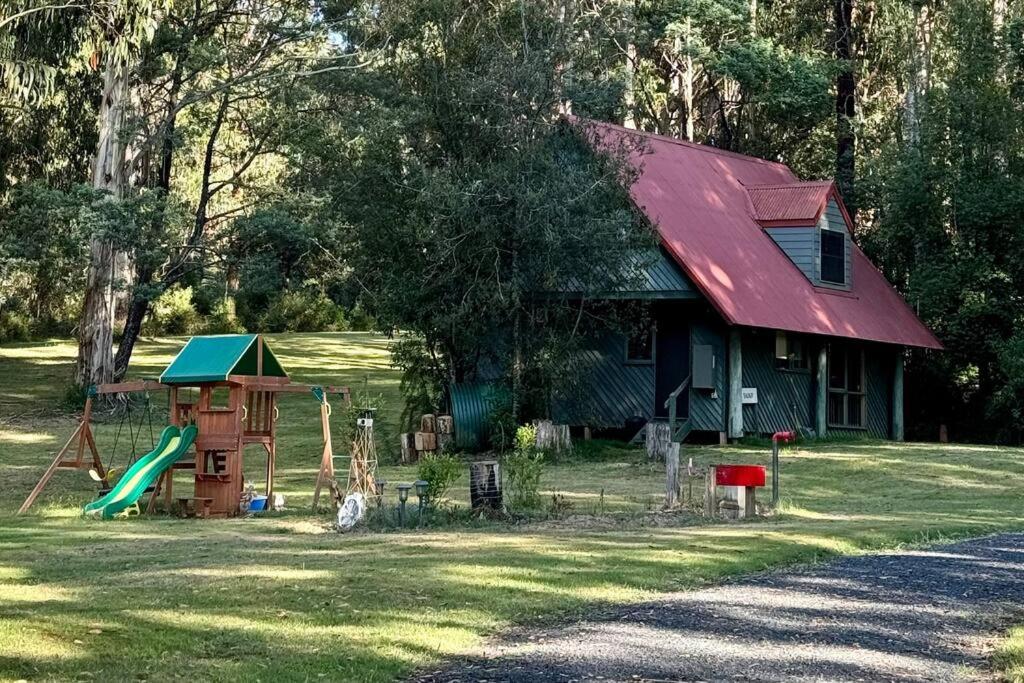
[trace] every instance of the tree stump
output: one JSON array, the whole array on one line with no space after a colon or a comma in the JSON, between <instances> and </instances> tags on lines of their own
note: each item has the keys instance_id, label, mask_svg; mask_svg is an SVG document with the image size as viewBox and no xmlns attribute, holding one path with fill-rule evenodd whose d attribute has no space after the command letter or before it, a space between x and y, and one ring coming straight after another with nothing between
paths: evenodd
<instances>
[{"instance_id":1,"label":"tree stump","mask_svg":"<svg viewBox=\"0 0 1024 683\"><path fill-rule=\"evenodd\" d=\"M454 435L450 433L444 433L440 432L436 434L436 447L438 452L449 452L452 448L454 441Z\"/></svg>"},{"instance_id":2,"label":"tree stump","mask_svg":"<svg viewBox=\"0 0 1024 683\"><path fill-rule=\"evenodd\" d=\"M483 510L500 510L502 505L502 483L499 463L495 460L470 462L470 488L471 506L474 511Z\"/></svg>"},{"instance_id":3,"label":"tree stump","mask_svg":"<svg viewBox=\"0 0 1024 683\"><path fill-rule=\"evenodd\" d=\"M431 432L420 431L415 433L414 442L417 451L434 451L437 446L437 435Z\"/></svg>"},{"instance_id":4,"label":"tree stump","mask_svg":"<svg viewBox=\"0 0 1024 683\"><path fill-rule=\"evenodd\" d=\"M436 417L432 414L424 414L421 418L421 422L420 431L426 433L436 433Z\"/></svg>"},{"instance_id":5,"label":"tree stump","mask_svg":"<svg viewBox=\"0 0 1024 683\"><path fill-rule=\"evenodd\" d=\"M454 434L454 423L452 415L438 415L436 418L436 433L450 435Z\"/></svg>"},{"instance_id":6,"label":"tree stump","mask_svg":"<svg viewBox=\"0 0 1024 683\"><path fill-rule=\"evenodd\" d=\"M401 455L401 463L407 464L415 462L417 458L417 452L415 440L415 435L412 433L404 433L400 435Z\"/></svg>"},{"instance_id":7,"label":"tree stump","mask_svg":"<svg viewBox=\"0 0 1024 683\"><path fill-rule=\"evenodd\" d=\"M572 448L569 425L555 425L549 420L534 420L534 426L536 431L535 444L538 449L557 453L570 452Z\"/></svg>"},{"instance_id":8,"label":"tree stump","mask_svg":"<svg viewBox=\"0 0 1024 683\"><path fill-rule=\"evenodd\" d=\"M671 430L668 422L648 422L646 432L646 450L649 459L653 461L665 461L671 442Z\"/></svg>"}]
</instances>

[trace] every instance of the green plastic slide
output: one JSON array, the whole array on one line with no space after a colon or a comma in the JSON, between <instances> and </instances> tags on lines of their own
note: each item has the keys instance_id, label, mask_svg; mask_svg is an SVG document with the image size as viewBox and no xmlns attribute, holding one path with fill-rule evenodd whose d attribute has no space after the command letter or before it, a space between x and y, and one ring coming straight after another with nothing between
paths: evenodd
<instances>
[{"instance_id":1,"label":"green plastic slide","mask_svg":"<svg viewBox=\"0 0 1024 683\"><path fill-rule=\"evenodd\" d=\"M124 473L110 492L85 506L83 512L86 514L110 518L136 502L161 474L181 458L193 444L198 430L193 424L180 431L176 426L169 426L164 429L154 450L139 459Z\"/></svg>"}]
</instances>

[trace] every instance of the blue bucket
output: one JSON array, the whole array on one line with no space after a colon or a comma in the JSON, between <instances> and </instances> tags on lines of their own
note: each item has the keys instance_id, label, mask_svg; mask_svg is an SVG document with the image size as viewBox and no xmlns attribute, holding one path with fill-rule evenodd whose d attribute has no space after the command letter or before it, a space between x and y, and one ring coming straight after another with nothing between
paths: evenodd
<instances>
[{"instance_id":1,"label":"blue bucket","mask_svg":"<svg viewBox=\"0 0 1024 683\"><path fill-rule=\"evenodd\" d=\"M261 512L266 510L267 500L267 496L256 496L250 501L249 512Z\"/></svg>"}]
</instances>

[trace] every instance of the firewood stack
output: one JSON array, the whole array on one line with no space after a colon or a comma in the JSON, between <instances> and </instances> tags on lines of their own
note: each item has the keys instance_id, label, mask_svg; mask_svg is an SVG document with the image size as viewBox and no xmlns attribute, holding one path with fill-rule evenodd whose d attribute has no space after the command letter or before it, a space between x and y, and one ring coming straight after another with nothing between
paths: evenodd
<instances>
[{"instance_id":1,"label":"firewood stack","mask_svg":"<svg viewBox=\"0 0 1024 683\"><path fill-rule=\"evenodd\" d=\"M426 456L438 452L443 452L451 448L454 444L454 428L452 415L443 415L426 414L421 417L420 430L414 433L406 433L401 435L401 463L413 463Z\"/></svg>"}]
</instances>

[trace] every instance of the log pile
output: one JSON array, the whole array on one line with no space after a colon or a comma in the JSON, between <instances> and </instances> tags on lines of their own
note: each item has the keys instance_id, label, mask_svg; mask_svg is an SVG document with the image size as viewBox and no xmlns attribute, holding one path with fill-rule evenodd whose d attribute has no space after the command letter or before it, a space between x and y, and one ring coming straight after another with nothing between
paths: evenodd
<instances>
[{"instance_id":1,"label":"log pile","mask_svg":"<svg viewBox=\"0 0 1024 683\"><path fill-rule=\"evenodd\" d=\"M454 446L454 425L452 415L443 415L425 414L421 417L419 431L400 434L401 456L401 463L406 464L418 462L421 458L439 452L446 452Z\"/></svg>"}]
</instances>

